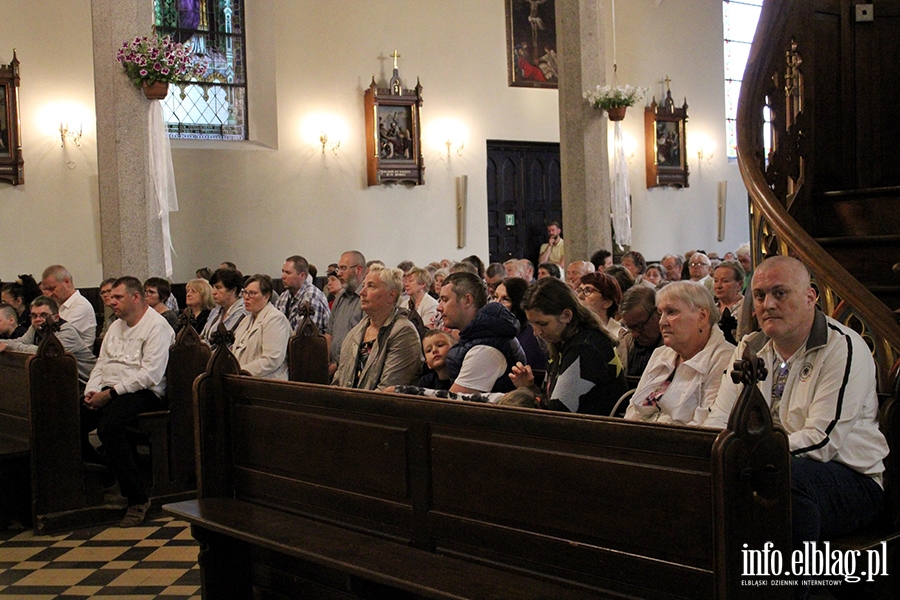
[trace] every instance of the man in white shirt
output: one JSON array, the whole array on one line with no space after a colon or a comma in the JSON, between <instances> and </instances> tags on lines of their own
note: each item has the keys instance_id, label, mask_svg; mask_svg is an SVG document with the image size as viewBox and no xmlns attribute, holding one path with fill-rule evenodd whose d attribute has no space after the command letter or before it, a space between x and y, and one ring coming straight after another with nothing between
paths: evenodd
<instances>
[{"instance_id":1,"label":"man in white shirt","mask_svg":"<svg viewBox=\"0 0 900 600\"><path fill-rule=\"evenodd\" d=\"M802 542L814 542L861 528L874 522L880 516L883 502L882 477L888 446L878 426L878 401L876 395L875 365L867 345L857 333L826 316L816 308L817 292L810 286L810 276L805 266L794 258L775 256L758 265L752 280L752 294L755 311L762 331L746 335L735 350L734 360L740 360L745 346L749 346L766 364L770 375L757 385L772 410L773 421L787 432L791 454L793 549L802 549ZM724 428L741 388L726 373L704 427Z\"/></svg>"},{"instance_id":2,"label":"man in white shirt","mask_svg":"<svg viewBox=\"0 0 900 600\"><path fill-rule=\"evenodd\" d=\"M97 334L97 323L94 309L90 302L75 289L72 277L69 271L63 265L51 265L44 270L40 286L44 294L55 300L59 305L59 317L72 325L79 334L87 347L92 347Z\"/></svg>"},{"instance_id":3,"label":"man in white shirt","mask_svg":"<svg viewBox=\"0 0 900 600\"><path fill-rule=\"evenodd\" d=\"M132 449L126 435L126 429L140 413L164 409L165 379L169 348L174 341L174 331L157 311L149 309L145 301L142 282L134 277L123 277L115 281L110 297L110 304L117 318L104 337L99 356L86 387L82 415L82 431L85 435L95 428L105 451L106 462L114 473L120 485L122 495L128 499L128 509L120 524L121 528L141 525L150 506L147 490L139 472Z\"/></svg>"},{"instance_id":4,"label":"man in white shirt","mask_svg":"<svg viewBox=\"0 0 900 600\"><path fill-rule=\"evenodd\" d=\"M488 303L485 283L475 274L457 271L446 278L441 289L438 310L442 315L444 327L460 330L460 341L450 349L445 360L450 377L454 381L449 391L460 393L489 392L509 392L514 387L508 376L516 362L526 363L525 354L516 338L519 328L519 323L515 316L501 304L497 302Z\"/></svg>"}]
</instances>

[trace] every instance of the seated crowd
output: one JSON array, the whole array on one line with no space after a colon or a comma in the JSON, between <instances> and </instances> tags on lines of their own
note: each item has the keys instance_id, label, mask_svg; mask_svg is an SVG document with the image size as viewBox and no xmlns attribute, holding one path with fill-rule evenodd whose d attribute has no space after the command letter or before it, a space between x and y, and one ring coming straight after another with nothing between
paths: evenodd
<instances>
[{"instance_id":1,"label":"seated crowd","mask_svg":"<svg viewBox=\"0 0 900 600\"><path fill-rule=\"evenodd\" d=\"M538 265L522 258L485 266L477 256L416 266L407 261L392 269L353 250L345 252L326 272L327 294L314 285L313 267L301 256L288 256L281 270L282 294L265 274L246 278L230 263L187 283L186 309L179 314L166 279L123 277L102 282L101 298L110 311L99 329L102 340L97 358L91 352L98 330L92 305L75 289L70 272L58 264L45 269L40 284L41 296L30 298L22 283L3 284L0 308L0 349L33 353L45 332L54 330L65 348L77 358L83 391L84 460L106 462L114 472L129 506L122 526L141 524L150 503L124 432L139 412L164 407L167 352L179 328L192 326L210 346L228 344L243 370L254 376L287 380L287 342L300 321L303 307L327 340L332 385L608 416L625 397L624 419L723 429L741 386L732 383L727 371L747 345L765 360L772 376L758 384L776 422L787 432L791 449L795 543L828 537L872 523L881 511L883 460L889 449L878 427L874 361L859 335L818 311L808 269L793 258L772 257L752 269L748 245L722 260L708 253L668 254L649 264L639 251L626 252L615 266L611 252L601 249L588 260L566 261L558 224L552 225ZM87 433L95 428L103 445L103 457L88 443Z\"/></svg>"}]
</instances>

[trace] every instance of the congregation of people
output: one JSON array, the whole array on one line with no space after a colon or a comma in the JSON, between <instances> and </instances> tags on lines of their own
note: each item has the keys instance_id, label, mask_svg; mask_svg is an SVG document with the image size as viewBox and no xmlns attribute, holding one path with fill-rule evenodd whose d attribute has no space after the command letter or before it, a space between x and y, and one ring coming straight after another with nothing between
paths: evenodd
<instances>
[{"instance_id":1,"label":"congregation of people","mask_svg":"<svg viewBox=\"0 0 900 600\"><path fill-rule=\"evenodd\" d=\"M417 265L407 261L393 268L351 249L327 267L323 290L315 285L317 270L300 255L289 256L281 267L281 294L267 274L244 277L231 262L201 272L186 284L186 306L180 310L166 279L154 277L143 282L128 276L102 281L100 292L106 311L97 322L92 304L76 290L71 273L60 264L46 268L40 281L3 284L0 311L0 351L35 352L42 338L53 330L64 348L77 358L84 397L82 420L84 459L109 465L129 503L122 526L140 525L150 504L124 429L139 413L165 407L165 373L169 347L180 329L191 326L209 346L228 345L244 372L260 378L288 379L287 342L304 317L310 319L326 339L332 385L572 413L613 416L635 421L724 429L741 388L728 377L731 366L749 346L767 363L771 376L757 385L770 406L773 421L787 432L792 456L792 494L795 544L851 531L873 522L882 510L882 475L888 447L878 428L874 361L860 335L820 312L808 269L794 258L776 256L752 266L749 244L721 256L701 251L668 254L649 264L640 251L627 251L615 265L612 252L603 249L586 258L567 255L559 223L550 224L537 267L525 258L486 265L476 256ZM94 428L102 445L102 457L87 436Z\"/></svg>"}]
</instances>

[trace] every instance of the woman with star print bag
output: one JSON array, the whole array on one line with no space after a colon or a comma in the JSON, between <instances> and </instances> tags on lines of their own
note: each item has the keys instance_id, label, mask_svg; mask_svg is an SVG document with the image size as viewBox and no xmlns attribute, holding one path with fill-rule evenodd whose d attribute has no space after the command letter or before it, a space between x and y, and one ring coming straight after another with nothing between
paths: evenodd
<instances>
[{"instance_id":1,"label":"woman with star print bag","mask_svg":"<svg viewBox=\"0 0 900 600\"><path fill-rule=\"evenodd\" d=\"M586 414L608 415L621 395L628 389L622 367L614 350L616 343L605 330L596 315L579 303L573 291L563 282L554 278L542 278L530 286L522 300L522 305L536 335L547 343L550 353L548 372L543 391L537 387L530 367L519 364L513 367L510 377L517 388L530 388L540 399L541 406L548 409Z\"/></svg>"}]
</instances>

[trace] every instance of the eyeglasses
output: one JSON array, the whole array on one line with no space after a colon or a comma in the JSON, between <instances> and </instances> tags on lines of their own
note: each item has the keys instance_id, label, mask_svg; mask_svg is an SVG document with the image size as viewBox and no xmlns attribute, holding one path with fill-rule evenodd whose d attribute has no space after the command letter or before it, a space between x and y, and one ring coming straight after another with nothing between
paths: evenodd
<instances>
[{"instance_id":1,"label":"eyeglasses","mask_svg":"<svg viewBox=\"0 0 900 600\"><path fill-rule=\"evenodd\" d=\"M340 265L337 267L338 271L343 272L344 272L352 268L356 268L361 266L358 264L354 265L348 265L350 266L344 265Z\"/></svg>"},{"instance_id":2,"label":"eyeglasses","mask_svg":"<svg viewBox=\"0 0 900 600\"><path fill-rule=\"evenodd\" d=\"M628 325L623 322L623 327L628 331L634 333L638 333L642 332L644 328L650 320L652 318L658 315L658 311L656 310L649 314L645 320L639 325L632 326Z\"/></svg>"},{"instance_id":3,"label":"eyeglasses","mask_svg":"<svg viewBox=\"0 0 900 600\"><path fill-rule=\"evenodd\" d=\"M691 267L707 266L707 267L711 266L711 264L699 262L692 262L688 264Z\"/></svg>"},{"instance_id":4,"label":"eyeglasses","mask_svg":"<svg viewBox=\"0 0 900 600\"><path fill-rule=\"evenodd\" d=\"M575 290L576 294L580 297L585 297L585 298L589 297L595 293L599 293L599 291L594 288L590 287L580 287Z\"/></svg>"},{"instance_id":5,"label":"eyeglasses","mask_svg":"<svg viewBox=\"0 0 900 600\"><path fill-rule=\"evenodd\" d=\"M243 292L243 296L247 298L254 298L262 294L258 291L250 291L244 290Z\"/></svg>"},{"instance_id":6,"label":"eyeglasses","mask_svg":"<svg viewBox=\"0 0 900 600\"><path fill-rule=\"evenodd\" d=\"M52 313L30 313L30 320L46 319L50 317Z\"/></svg>"}]
</instances>

